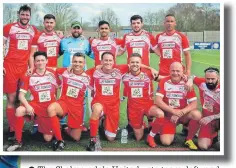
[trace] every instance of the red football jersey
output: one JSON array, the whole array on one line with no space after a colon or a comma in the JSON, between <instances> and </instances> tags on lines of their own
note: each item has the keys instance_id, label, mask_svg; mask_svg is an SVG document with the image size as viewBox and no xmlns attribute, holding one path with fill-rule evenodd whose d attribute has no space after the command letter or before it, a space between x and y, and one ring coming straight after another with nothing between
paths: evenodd
<instances>
[{"instance_id":1,"label":"red football jersey","mask_svg":"<svg viewBox=\"0 0 236 168\"><path fill-rule=\"evenodd\" d=\"M196 94L195 94L194 90L190 91L186 91L184 87L186 83L186 82L182 80L178 83L172 83L171 78L169 77L167 77L160 80L157 93L156 94L157 96L161 96L166 104L175 109L182 109L188 105L188 103L193 102L191 101L197 100ZM167 114L169 114L168 112Z\"/></svg>"},{"instance_id":2,"label":"red football jersey","mask_svg":"<svg viewBox=\"0 0 236 168\"><path fill-rule=\"evenodd\" d=\"M38 34L34 37L32 44L32 47L37 47L38 49L38 51L43 51L47 53L48 61L47 67L57 67L57 59L59 55L60 43L61 40L59 36L54 32L50 34L49 34L45 32L42 32Z\"/></svg>"},{"instance_id":3,"label":"red football jersey","mask_svg":"<svg viewBox=\"0 0 236 168\"><path fill-rule=\"evenodd\" d=\"M13 23L5 25L3 29L3 35L5 40L6 38L7 42L7 50L6 55L4 59L4 61L7 61L15 64L18 66L23 66L28 64L28 63L30 52L32 41L34 37L37 33L38 32L36 28L34 26L30 25L28 25L24 27L22 26L17 22L18 23Z\"/></svg>"},{"instance_id":4,"label":"red football jersey","mask_svg":"<svg viewBox=\"0 0 236 168\"><path fill-rule=\"evenodd\" d=\"M105 52L110 52L115 56L114 61L115 59L115 65L116 63L116 57L119 47L119 46L121 42L121 40L117 39L113 39L109 37L107 40L97 39L95 39L91 40L91 48L94 54L95 66L100 65L101 63L101 55Z\"/></svg>"},{"instance_id":5,"label":"red football jersey","mask_svg":"<svg viewBox=\"0 0 236 168\"><path fill-rule=\"evenodd\" d=\"M27 91L30 91L31 95L30 100L36 102L40 104L40 103L44 105L46 104L47 106L51 103L56 100L56 96L55 95L59 84L59 80L56 75L54 71L51 69L46 69L44 75L39 75L35 70L31 76L25 76L22 78L20 90L21 91L25 93L27 93ZM41 115L44 117L46 117L48 116L46 112L46 110L44 114L42 111Z\"/></svg>"},{"instance_id":6,"label":"red football jersey","mask_svg":"<svg viewBox=\"0 0 236 168\"><path fill-rule=\"evenodd\" d=\"M220 85L214 90L210 90L207 88L205 78L201 78L195 77L194 80L194 84L196 84L198 86L200 94L200 99L202 106L203 115L205 116L217 114L220 112Z\"/></svg>"},{"instance_id":7,"label":"red football jersey","mask_svg":"<svg viewBox=\"0 0 236 168\"><path fill-rule=\"evenodd\" d=\"M157 48L156 43L154 36L152 34L148 32L143 30L140 34L137 35L132 32L128 33L129 34L124 35L122 44L121 45L121 49L123 50L127 50L127 64L128 62L129 57L130 59L131 54L135 53L139 53L142 57L142 64L144 64L148 66L150 65L150 48L153 49Z\"/></svg>"},{"instance_id":8,"label":"red football jersey","mask_svg":"<svg viewBox=\"0 0 236 168\"><path fill-rule=\"evenodd\" d=\"M84 72L81 74L76 74L69 72L68 72L66 68L58 68L56 71L60 78L62 82L61 90L61 94L60 99L64 100L64 101L73 106L81 106L83 103L85 94L88 87L90 83L90 77Z\"/></svg>"},{"instance_id":9,"label":"red football jersey","mask_svg":"<svg viewBox=\"0 0 236 168\"><path fill-rule=\"evenodd\" d=\"M91 79L91 80L90 84L93 89L94 87L95 93L94 97L104 102L107 102L108 104L114 102L119 102L120 96L120 84L122 77L122 75L128 71L129 69L127 65L118 65L114 66L113 72L108 74L103 72L102 70L98 70L95 68L90 69L85 72L89 75L90 75Z\"/></svg>"},{"instance_id":10,"label":"red football jersey","mask_svg":"<svg viewBox=\"0 0 236 168\"><path fill-rule=\"evenodd\" d=\"M161 56L160 54L160 58L159 69L160 75L167 76L169 75L169 69L170 65L174 62L178 62L182 63L182 51L185 51L190 50L189 43L187 37L183 34L179 32L175 31L174 33L170 35L165 32L158 34L156 37L157 44L160 50Z\"/></svg>"},{"instance_id":11,"label":"red football jersey","mask_svg":"<svg viewBox=\"0 0 236 168\"><path fill-rule=\"evenodd\" d=\"M151 87L153 78L152 74L150 70L142 69L141 68L141 72L137 75L133 75L129 72L124 75L122 79L126 89L127 89L128 95L128 99L129 107L130 105L134 107L143 106L153 100L152 97L152 89Z\"/></svg>"}]
</instances>

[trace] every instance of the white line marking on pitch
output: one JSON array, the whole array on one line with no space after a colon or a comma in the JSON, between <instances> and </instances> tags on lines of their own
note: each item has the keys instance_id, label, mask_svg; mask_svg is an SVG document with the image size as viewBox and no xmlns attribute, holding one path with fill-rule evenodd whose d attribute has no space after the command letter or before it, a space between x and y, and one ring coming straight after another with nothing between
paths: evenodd
<instances>
[{"instance_id":1,"label":"white line marking on pitch","mask_svg":"<svg viewBox=\"0 0 236 168\"><path fill-rule=\"evenodd\" d=\"M220 65L211 64L203 62L192 60L192 62L200 63L208 65L212 65L215 66L220 67Z\"/></svg>"}]
</instances>

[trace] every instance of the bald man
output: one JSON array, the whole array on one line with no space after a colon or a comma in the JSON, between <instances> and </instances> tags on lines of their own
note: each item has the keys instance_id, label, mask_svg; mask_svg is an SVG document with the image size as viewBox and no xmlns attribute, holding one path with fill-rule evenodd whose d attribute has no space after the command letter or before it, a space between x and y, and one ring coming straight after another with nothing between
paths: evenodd
<instances>
[{"instance_id":1,"label":"bald man","mask_svg":"<svg viewBox=\"0 0 236 168\"><path fill-rule=\"evenodd\" d=\"M198 129L198 122L201 118L201 113L197 109L197 98L195 94L194 90L190 91L186 91L185 88L186 81L182 78L183 74L183 69L182 64L178 62L171 63L169 74L171 75L160 80L158 88L156 95L156 103L159 108L163 111L163 115L159 115L156 119L148 136L147 141L150 147L156 147L157 145L154 139L155 136L159 131L160 135L160 140L162 144L169 146L173 142L176 131L176 126L179 124L185 124L189 122L189 131L186 140L185 145L189 147L189 149L194 150L198 149L196 145L194 144L192 140Z\"/></svg>"}]
</instances>

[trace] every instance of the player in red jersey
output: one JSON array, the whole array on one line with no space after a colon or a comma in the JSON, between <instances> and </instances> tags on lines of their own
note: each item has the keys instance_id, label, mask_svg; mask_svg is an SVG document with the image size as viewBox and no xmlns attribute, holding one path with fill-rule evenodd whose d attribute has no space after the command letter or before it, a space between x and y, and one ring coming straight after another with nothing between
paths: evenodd
<instances>
[{"instance_id":1,"label":"player in red jersey","mask_svg":"<svg viewBox=\"0 0 236 168\"><path fill-rule=\"evenodd\" d=\"M44 26L44 30L43 31L38 33L34 38L32 42L31 50L30 55L29 66L28 73L29 75L33 72L34 68L34 60L33 56L36 51L43 51L47 53L48 58L48 62L47 67L57 68L57 61L59 54L60 47L60 43L61 39L54 30L54 28L56 24L56 19L54 15L50 14L46 14L44 17L44 23L43 21ZM33 128L33 134L37 132L38 127L37 126L37 121L35 121L35 124Z\"/></svg>"},{"instance_id":2,"label":"player in red jersey","mask_svg":"<svg viewBox=\"0 0 236 168\"><path fill-rule=\"evenodd\" d=\"M168 76L169 75L169 71L170 65L174 62L178 62L182 63L182 53L184 54L185 58L186 65L185 68L186 68L184 73L189 77L190 77L191 73L191 63L192 65L191 59L189 42L186 36L183 34L175 30L176 22L175 17L173 14L169 14L165 16L164 24L165 30L166 31L161 33L156 36L156 41L160 55L159 71L160 75L164 76Z\"/></svg>"},{"instance_id":3,"label":"player in red jersey","mask_svg":"<svg viewBox=\"0 0 236 168\"><path fill-rule=\"evenodd\" d=\"M92 114L90 118L90 141L87 147L87 151L95 151L96 138L99 125L99 118L103 115L105 116L104 125L106 138L110 141L112 141L115 139L119 123L119 111L120 101L119 97L120 91L120 84L122 76L129 69L127 65L120 65L114 66L114 55L110 52L104 52L101 57L101 62L102 68L100 69L93 68L89 70L87 70L87 74L89 74L91 78L91 83L90 85L94 88L95 92L93 97L92 106Z\"/></svg>"},{"instance_id":4,"label":"player in red jersey","mask_svg":"<svg viewBox=\"0 0 236 168\"><path fill-rule=\"evenodd\" d=\"M198 129L198 122L201 118L201 113L197 109L197 98L195 94L194 90L190 91L185 91L185 85L186 81L182 79L183 73L183 69L182 64L178 62L173 62L170 67L170 76L163 79L159 82L159 86L156 95L156 103L159 108L163 110L164 117L158 117L152 125L152 129L147 139L149 146L153 147L157 146L155 142L154 137L160 131L160 140L163 145L169 145L173 142L176 131L176 126L179 124L184 124L189 122L189 130L188 135L186 138L185 146L186 145L192 150L197 150L197 146L193 142L192 140Z\"/></svg>"},{"instance_id":5,"label":"player in red jersey","mask_svg":"<svg viewBox=\"0 0 236 168\"><path fill-rule=\"evenodd\" d=\"M56 140L53 144L53 150L62 150L65 146L64 142L61 135L60 125L58 117L63 117L68 114L68 127L67 132L74 140L79 141L81 136L81 132L83 127L83 121L84 109L83 107L84 97L86 90L89 85L90 81L90 77L84 72L85 60L85 55L81 53L74 53L72 60L72 69L69 73L66 68L61 68L57 69L57 73L58 73L62 80L61 96L59 100L51 104L48 108L48 114L50 118L51 122L51 126L53 130Z\"/></svg>"},{"instance_id":6,"label":"player in red jersey","mask_svg":"<svg viewBox=\"0 0 236 168\"><path fill-rule=\"evenodd\" d=\"M184 72L189 78L191 74L191 66L192 64L190 50L189 42L186 36L183 34L175 30L176 22L175 17L173 14L169 14L165 16L164 24L165 30L165 31L161 33L156 36L156 40L159 52L160 52L159 73L160 75L164 76L168 76L169 74L169 69L170 65L174 62L178 62L182 63L182 56L184 53L186 64L184 70ZM183 129L183 133L187 135L187 125L184 125ZM190 85L188 81L185 86L189 89L190 89Z\"/></svg>"},{"instance_id":7,"label":"player in red jersey","mask_svg":"<svg viewBox=\"0 0 236 168\"><path fill-rule=\"evenodd\" d=\"M198 144L199 148L203 150L207 150L211 147L212 143L214 143L218 141L218 132L220 128L220 88L219 75L219 71L217 68L209 67L204 71L205 73L205 78L194 77L193 81L196 86L197 84L200 94L200 99L202 106L202 112L203 118L199 121L200 127L201 125L200 130L198 136Z\"/></svg>"},{"instance_id":8,"label":"player in red jersey","mask_svg":"<svg viewBox=\"0 0 236 168\"><path fill-rule=\"evenodd\" d=\"M17 89L19 85L19 79L24 75L27 70L28 60L29 60L30 50L32 42L33 37L37 34L37 29L33 26L29 24L31 16L31 9L28 5L24 5L19 8L18 15L19 20L18 22L5 25L3 29L3 50L6 51L4 58L3 69L4 78L3 83L3 90L7 97L6 114L9 126L9 131L12 132L8 135L10 139L14 135L15 111L16 105L15 101L17 96Z\"/></svg>"},{"instance_id":9,"label":"player in red jersey","mask_svg":"<svg viewBox=\"0 0 236 168\"><path fill-rule=\"evenodd\" d=\"M133 53L137 53L141 55L142 57L142 64L149 66L150 66L150 49L152 49L158 56L159 54L154 36L150 33L145 30L142 29L144 25L143 23L143 19L141 16L137 15L133 15L130 19L130 23L132 28L132 32L129 33L124 35L123 40L121 46L121 50L123 50L123 52L119 53L119 55L123 54L125 51L126 49L127 51L127 64L130 57ZM127 96L126 86L124 89L123 95L126 96ZM153 119L149 118L149 127L151 126L152 120ZM127 126L128 130L132 130L132 127L131 129L129 123ZM153 89L153 85L151 85L152 90ZM124 99L126 97L123 97L123 101Z\"/></svg>"},{"instance_id":10,"label":"player in red jersey","mask_svg":"<svg viewBox=\"0 0 236 168\"><path fill-rule=\"evenodd\" d=\"M110 52L104 52L101 57L102 59L101 64L103 66L99 69L93 68L85 72L91 77L91 85L94 89L94 94L92 104L92 114L90 118L90 141L87 147L87 151L95 151L95 145L97 140L96 138L98 130L99 124L99 120L101 116L105 117L104 123L105 135L108 141L113 141L116 136L119 123L119 113L120 101L119 97L120 93L120 84L123 74L127 73L129 69L128 65L114 65L114 55ZM151 67L143 66L149 68L153 70Z\"/></svg>"},{"instance_id":11,"label":"player in red jersey","mask_svg":"<svg viewBox=\"0 0 236 168\"><path fill-rule=\"evenodd\" d=\"M143 120L144 114L145 116L162 117L158 115L163 115L163 113L154 103L152 89L151 90L152 81L158 79L154 79L152 74L151 71L140 67L141 66L142 58L138 53L133 53L130 58L129 63L130 71L123 76L122 78L124 85L127 89L127 94L128 100L127 104L129 104L128 109L127 108L128 114L129 122L134 131L135 136L138 141L143 137L144 131Z\"/></svg>"},{"instance_id":12,"label":"player in red jersey","mask_svg":"<svg viewBox=\"0 0 236 168\"><path fill-rule=\"evenodd\" d=\"M15 122L16 126L15 130L16 140L12 145L8 147L7 151L14 151L22 146L22 132L24 124L24 116L28 116L33 120L36 116L39 126L39 131L43 134L45 141L50 142L53 136L52 129L50 125L50 119L47 113L47 108L49 104L56 100L56 93L59 81L59 80L56 76L54 71L50 69L46 69L47 60L47 56L45 52L40 52L35 52L34 57L35 68L36 67L31 76L24 76L21 82L20 92L19 95L19 99L22 105L17 108L15 114L16 118ZM31 93L31 100L29 103L26 99L25 96L28 91Z\"/></svg>"},{"instance_id":13,"label":"player in red jersey","mask_svg":"<svg viewBox=\"0 0 236 168\"><path fill-rule=\"evenodd\" d=\"M121 40L117 39L112 39L114 38L109 37L110 29L110 24L106 21L103 20L98 23L98 29L100 34L100 38L95 38L91 40L90 41L90 42L92 53L94 56L94 62L95 66L100 65L101 63L101 55L105 52L111 52L115 57L114 63L116 64L116 56L118 56L119 47ZM92 99L90 96L91 94L89 91L88 93L88 105L92 106L91 105ZM91 110L89 110L90 114L89 116L91 116Z\"/></svg>"},{"instance_id":14,"label":"player in red jersey","mask_svg":"<svg viewBox=\"0 0 236 168\"><path fill-rule=\"evenodd\" d=\"M106 21L103 20L99 22L98 27L100 35L100 38L96 39L92 39L90 42L92 51L93 51L95 63L95 67L96 66L101 64L101 55L105 52L111 52L115 57L114 63L116 64L116 56L118 55L119 47L120 43L121 45L122 40L118 39L114 39L110 37L109 38L110 27L109 23Z\"/></svg>"},{"instance_id":15,"label":"player in red jersey","mask_svg":"<svg viewBox=\"0 0 236 168\"><path fill-rule=\"evenodd\" d=\"M135 15L130 18L130 20L131 26L133 31L129 33L124 35L123 40L121 46L121 50L123 50L123 52L119 53L120 55L123 54L127 49L127 64L129 59L132 53L137 53L141 55L142 57L142 63L145 65L149 66L150 64L150 49L152 49L158 56L159 54L154 36L150 33L142 29L144 24L143 23L143 19L142 17L138 15Z\"/></svg>"},{"instance_id":16,"label":"player in red jersey","mask_svg":"<svg viewBox=\"0 0 236 168\"><path fill-rule=\"evenodd\" d=\"M48 62L47 66L49 67L56 68L57 66L57 60L59 55L60 45L61 38L58 36L54 29L54 28L56 24L56 19L54 15L50 14L46 14L44 17L44 23L43 21L44 26L44 30L36 35L33 40L31 48L31 55L29 63L29 71L33 71L34 68L33 59L34 52L39 51L43 51L47 53L48 58Z\"/></svg>"}]
</instances>

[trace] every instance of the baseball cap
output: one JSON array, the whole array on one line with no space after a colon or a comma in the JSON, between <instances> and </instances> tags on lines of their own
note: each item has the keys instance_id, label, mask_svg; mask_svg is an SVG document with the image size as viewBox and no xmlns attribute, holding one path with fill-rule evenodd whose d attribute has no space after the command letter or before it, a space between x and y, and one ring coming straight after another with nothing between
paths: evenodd
<instances>
[{"instance_id":1,"label":"baseball cap","mask_svg":"<svg viewBox=\"0 0 236 168\"><path fill-rule=\"evenodd\" d=\"M75 22L72 22L71 26L72 28L77 27L81 27L80 23L77 21L73 21Z\"/></svg>"}]
</instances>

